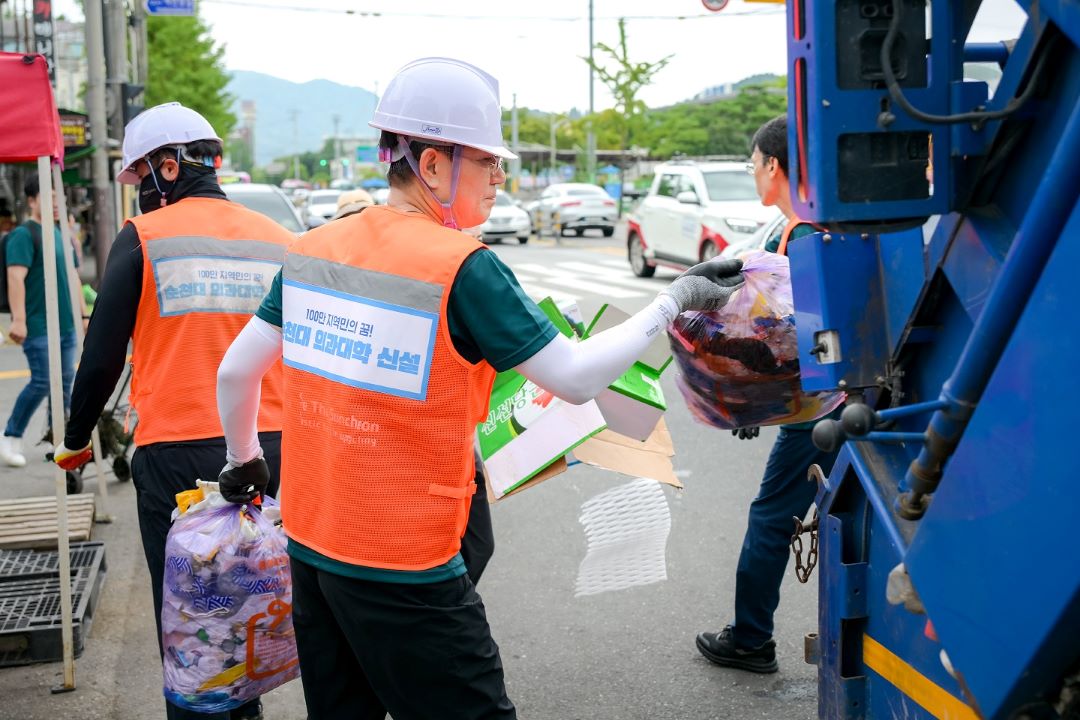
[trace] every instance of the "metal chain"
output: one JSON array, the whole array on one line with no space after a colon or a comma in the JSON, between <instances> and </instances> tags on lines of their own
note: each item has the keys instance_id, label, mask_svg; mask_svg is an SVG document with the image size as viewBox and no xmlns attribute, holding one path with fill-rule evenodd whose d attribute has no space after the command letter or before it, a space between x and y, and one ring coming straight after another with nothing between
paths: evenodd
<instances>
[{"instance_id":1,"label":"metal chain","mask_svg":"<svg viewBox=\"0 0 1080 720\"><path fill-rule=\"evenodd\" d=\"M794 517L795 531L791 539L791 549L795 557L796 568L795 570L797 579L802 583L807 583L817 563L818 557L818 517L815 507L813 519L805 526L800 517ZM806 557L806 564L803 563L803 543L801 535L808 532L810 536L810 545Z\"/></svg>"}]
</instances>

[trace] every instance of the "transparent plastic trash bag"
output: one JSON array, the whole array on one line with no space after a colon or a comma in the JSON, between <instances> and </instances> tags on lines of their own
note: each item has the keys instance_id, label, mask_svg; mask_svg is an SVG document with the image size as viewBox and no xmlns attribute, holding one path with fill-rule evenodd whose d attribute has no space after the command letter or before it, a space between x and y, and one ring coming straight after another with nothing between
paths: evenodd
<instances>
[{"instance_id":1,"label":"transparent plastic trash bag","mask_svg":"<svg viewBox=\"0 0 1080 720\"><path fill-rule=\"evenodd\" d=\"M690 410L699 421L723 429L795 423L815 420L831 412L845 401L843 392L806 393L801 389L797 341L788 258L772 253L757 251L745 255L743 272L746 282L720 311L709 313L687 312L678 317L669 330L669 337L679 371L676 382Z\"/></svg>"},{"instance_id":2,"label":"transparent plastic trash bag","mask_svg":"<svg viewBox=\"0 0 1080 720\"><path fill-rule=\"evenodd\" d=\"M209 492L207 498L176 518L167 538L162 617L164 694L169 703L206 714L231 710L300 675L291 611L291 578L284 531L272 521L280 516L276 501L264 497L262 509L228 503L217 492Z\"/></svg>"}]
</instances>

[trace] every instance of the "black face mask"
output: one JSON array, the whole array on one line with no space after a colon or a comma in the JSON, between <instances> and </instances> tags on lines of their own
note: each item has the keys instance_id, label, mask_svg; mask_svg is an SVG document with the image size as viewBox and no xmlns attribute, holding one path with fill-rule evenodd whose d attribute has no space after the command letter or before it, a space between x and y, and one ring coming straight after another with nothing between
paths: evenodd
<instances>
[{"instance_id":1,"label":"black face mask","mask_svg":"<svg viewBox=\"0 0 1080 720\"><path fill-rule=\"evenodd\" d=\"M160 168L156 169L151 165L149 174L141 180L139 189L138 204L141 212L145 214L163 207L167 204L169 194L173 189L177 181L168 181L159 176Z\"/></svg>"},{"instance_id":2,"label":"black face mask","mask_svg":"<svg viewBox=\"0 0 1080 720\"><path fill-rule=\"evenodd\" d=\"M146 214L185 197L205 178L214 176L216 172L214 168L186 160L180 160L178 176L174 181L167 181L160 175L160 168L155 169L151 165L151 172L140 183L138 202L141 213Z\"/></svg>"}]
</instances>

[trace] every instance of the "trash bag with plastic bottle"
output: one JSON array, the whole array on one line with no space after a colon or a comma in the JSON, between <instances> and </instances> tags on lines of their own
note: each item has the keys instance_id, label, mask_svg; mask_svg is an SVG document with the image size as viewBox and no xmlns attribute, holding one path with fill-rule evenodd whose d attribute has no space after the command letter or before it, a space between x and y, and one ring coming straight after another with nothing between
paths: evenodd
<instances>
[{"instance_id":1,"label":"trash bag with plastic bottle","mask_svg":"<svg viewBox=\"0 0 1080 720\"><path fill-rule=\"evenodd\" d=\"M232 504L223 499L213 483L199 483L199 489L177 495L178 505L166 544L162 615L164 695L171 704L204 713L229 711L300 675L291 611L291 575L278 504L272 499L263 497L261 506Z\"/></svg>"},{"instance_id":2,"label":"trash bag with plastic bottle","mask_svg":"<svg viewBox=\"0 0 1080 720\"><path fill-rule=\"evenodd\" d=\"M677 384L690 410L699 421L723 429L795 423L819 419L844 403L845 394L841 392L806 393L801 388L796 330L788 258L772 253L757 251L744 256L743 272L746 282L719 311L710 313L688 312L679 316L669 330L669 337L678 368Z\"/></svg>"}]
</instances>

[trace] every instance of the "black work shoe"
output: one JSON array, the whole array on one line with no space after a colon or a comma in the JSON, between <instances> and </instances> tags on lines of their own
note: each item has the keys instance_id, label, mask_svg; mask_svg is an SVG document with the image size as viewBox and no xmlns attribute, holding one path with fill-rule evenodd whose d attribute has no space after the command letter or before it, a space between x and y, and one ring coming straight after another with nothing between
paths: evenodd
<instances>
[{"instance_id":1,"label":"black work shoe","mask_svg":"<svg viewBox=\"0 0 1080 720\"><path fill-rule=\"evenodd\" d=\"M775 641L771 639L756 648L747 650L736 648L733 629L730 625L719 632L707 632L698 634L696 638L696 646L703 656L715 664L765 674L778 672L778 667L775 652Z\"/></svg>"},{"instance_id":2,"label":"black work shoe","mask_svg":"<svg viewBox=\"0 0 1080 720\"><path fill-rule=\"evenodd\" d=\"M263 720L263 708L260 700L256 699L230 712L229 715L230 720Z\"/></svg>"}]
</instances>

